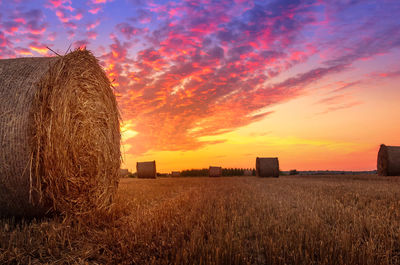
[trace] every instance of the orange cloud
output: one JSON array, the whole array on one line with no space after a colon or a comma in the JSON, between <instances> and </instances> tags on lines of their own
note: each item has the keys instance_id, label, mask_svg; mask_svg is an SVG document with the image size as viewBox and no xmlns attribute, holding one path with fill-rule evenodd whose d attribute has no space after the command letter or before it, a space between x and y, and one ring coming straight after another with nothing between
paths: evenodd
<instances>
[{"instance_id":1,"label":"orange cloud","mask_svg":"<svg viewBox=\"0 0 400 265\"><path fill-rule=\"evenodd\" d=\"M33 43L32 42L29 46L30 49L42 55L47 55L49 50L48 49L46 46L38 44Z\"/></svg>"},{"instance_id":2,"label":"orange cloud","mask_svg":"<svg viewBox=\"0 0 400 265\"><path fill-rule=\"evenodd\" d=\"M28 56L33 55L31 51L29 49L23 48L16 48L15 50L17 54L24 56Z\"/></svg>"}]
</instances>

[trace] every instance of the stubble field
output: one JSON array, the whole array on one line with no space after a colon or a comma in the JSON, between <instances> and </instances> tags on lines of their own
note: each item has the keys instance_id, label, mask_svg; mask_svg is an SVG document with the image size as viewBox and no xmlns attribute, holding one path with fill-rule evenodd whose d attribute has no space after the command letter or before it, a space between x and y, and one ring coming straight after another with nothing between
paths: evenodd
<instances>
[{"instance_id":1,"label":"stubble field","mask_svg":"<svg viewBox=\"0 0 400 265\"><path fill-rule=\"evenodd\" d=\"M79 221L80 217L58 218L26 221L22 220L0 219L0 263L107 264L396 264L400 264L400 177L385 178L372 175L359 176L299 176L261 179L256 177L196 178L161 178L153 180L133 179L121 179L118 196L111 210Z\"/></svg>"}]
</instances>

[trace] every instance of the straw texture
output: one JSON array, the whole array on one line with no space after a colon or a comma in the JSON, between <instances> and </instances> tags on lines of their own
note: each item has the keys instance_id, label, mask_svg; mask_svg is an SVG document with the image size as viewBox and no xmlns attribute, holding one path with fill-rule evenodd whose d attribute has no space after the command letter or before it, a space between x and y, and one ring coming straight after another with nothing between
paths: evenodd
<instances>
[{"instance_id":1,"label":"straw texture","mask_svg":"<svg viewBox=\"0 0 400 265\"><path fill-rule=\"evenodd\" d=\"M256 160L256 175L260 177L279 177L279 163L278 158L261 158L257 157Z\"/></svg>"},{"instance_id":2,"label":"straw texture","mask_svg":"<svg viewBox=\"0 0 400 265\"><path fill-rule=\"evenodd\" d=\"M156 178L156 165L155 161L150 161L148 162L137 162L137 177L140 178Z\"/></svg>"},{"instance_id":3,"label":"straw texture","mask_svg":"<svg viewBox=\"0 0 400 265\"><path fill-rule=\"evenodd\" d=\"M120 145L119 114L116 101L108 79L95 58L88 50L77 50L64 56L41 58L27 58L0 60L0 215L27 216L40 216L56 213L79 215L87 214L95 210L107 208L110 204L118 183L120 163Z\"/></svg>"},{"instance_id":4,"label":"straw texture","mask_svg":"<svg viewBox=\"0 0 400 265\"><path fill-rule=\"evenodd\" d=\"M222 168L220 167L210 166L209 169L209 177L221 177L222 175Z\"/></svg>"},{"instance_id":5,"label":"straw texture","mask_svg":"<svg viewBox=\"0 0 400 265\"><path fill-rule=\"evenodd\" d=\"M378 153L377 167L378 175L385 176L400 176L400 146L387 146L383 144L382 144Z\"/></svg>"}]
</instances>

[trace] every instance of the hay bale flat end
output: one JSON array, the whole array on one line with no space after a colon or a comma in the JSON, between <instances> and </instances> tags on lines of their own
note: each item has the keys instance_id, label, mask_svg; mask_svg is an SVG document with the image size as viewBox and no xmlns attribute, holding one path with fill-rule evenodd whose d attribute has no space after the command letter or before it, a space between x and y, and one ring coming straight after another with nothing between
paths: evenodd
<instances>
[{"instance_id":1,"label":"hay bale flat end","mask_svg":"<svg viewBox=\"0 0 400 265\"><path fill-rule=\"evenodd\" d=\"M259 177L279 177L279 163L278 158L263 158L257 157L256 160L256 175Z\"/></svg>"},{"instance_id":2,"label":"hay bale flat end","mask_svg":"<svg viewBox=\"0 0 400 265\"><path fill-rule=\"evenodd\" d=\"M157 175L156 166L156 162L154 161L150 161L146 162L137 162L136 169L137 167L137 177L140 178L144 178L155 179Z\"/></svg>"},{"instance_id":3,"label":"hay bale flat end","mask_svg":"<svg viewBox=\"0 0 400 265\"><path fill-rule=\"evenodd\" d=\"M385 176L400 176L400 146L387 146L383 144L380 147L378 154L377 165L377 169L378 175Z\"/></svg>"}]
</instances>

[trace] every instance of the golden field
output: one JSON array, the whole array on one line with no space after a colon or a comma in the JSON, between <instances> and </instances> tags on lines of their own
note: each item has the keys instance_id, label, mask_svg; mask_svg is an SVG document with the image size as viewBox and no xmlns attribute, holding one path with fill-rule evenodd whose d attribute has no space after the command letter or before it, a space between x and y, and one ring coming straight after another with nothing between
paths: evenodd
<instances>
[{"instance_id":1,"label":"golden field","mask_svg":"<svg viewBox=\"0 0 400 265\"><path fill-rule=\"evenodd\" d=\"M139 179L121 179L117 198L111 210L83 220L77 217L45 219L28 221L8 219L0 219L0 264L19 264L40 263L63 264L96 264L400 264L400 177L380 177L373 175L349 176L285 176L278 178L235 177L213 178L161 178L153 180Z\"/></svg>"}]
</instances>

